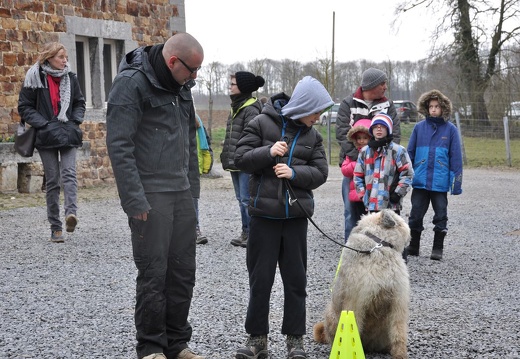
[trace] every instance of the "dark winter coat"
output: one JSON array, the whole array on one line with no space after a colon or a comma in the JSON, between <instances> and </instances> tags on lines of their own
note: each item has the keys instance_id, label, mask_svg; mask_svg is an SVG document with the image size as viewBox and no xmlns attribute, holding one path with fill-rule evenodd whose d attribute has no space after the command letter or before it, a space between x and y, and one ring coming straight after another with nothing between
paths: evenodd
<instances>
[{"instance_id":1,"label":"dark winter coat","mask_svg":"<svg viewBox=\"0 0 520 359\"><path fill-rule=\"evenodd\" d=\"M81 91L78 79L75 73L69 72L69 76L71 85L71 95L70 104L67 110L66 114L69 121L63 123L54 115L46 76L40 69L40 77L42 82L46 86L43 88L34 88L23 87L19 93L18 110L22 120L36 129L36 138L35 147L38 149L77 147L82 147L82 132L79 126L83 121L85 110L85 102L84 97Z\"/></svg>"},{"instance_id":2,"label":"dark winter coat","mask_svg":"<svg viewBox=\"0 0 520 359\"><path fill-rule=\"evenodd\" d=\"M314 200L312 190L325 183L328 175L328 166L321 136L313 127L307 127L280 115L281 104L286 104L290 98L282 93L272 97L266 104L261 114L250 121L237 145L235 160L235 164L240 170L252 174L249 181L250 195L249 215L280 219L290 218L307 217L296 202L289 206L287 193L283 180L276 177L273 167L279 159L294 170L294 176L289 181L297 199L310 217L314 211ZM289 150L283 158L273 158L270 154L270 149L274 143L284 138L288 142Z\"/></svg>"},{"instance_id":3,"label":"dark winter coat","mask_svg":"<svg viewBox=\"0 0 520 359\"><path fill-rule=\"evenodd\" d=\"M251 97L241 104L236 112L231 111L228 118L226 126L226 134L220 159L224 170L233 171L238 171L238 170L234 163L234 159L237 143L248 123L260 113L262 109L262 105L258 99Z\"/></svg>"},{"instance_id":4,"label":"dark winter coat","mask_svg":"<svg viewBox=\"0 0 520 359\"><path fill-rule=\"evenodd\" d=\"M347 134L351 127L355 125L358 120L363 119L371 119L376 115L381 112L388 114L392 119L393 123L393 141L398 144L400 143L400 121L397 116L397 112L392 101L385 97L373 102L370 109L363 99L361 87L354 94L343 99L338 110L336 124L336 137L340 145L339 164L341 167L346 155L353 159L357 159L358 151L354 145L347 140Z\"/></svg>"},{"instance_id":5,"label":"dark winter coat","mask_svg":"<svg viewBox=\"0 0 520 359\"><path fill-rule=\"evenodd\" d=\"M127 54L120 65L118 74L114 80L108 99L106 123L107 123L107 146L123 209L129 216L140 214L151 209L144 193L153 192L172 192L190 189L193 197L199 198L200 190L196 137L195 112L190 87L191 83L181 87L178 94L163 87L160 83L148 59L149 47L145 48L141 47Z\"/></svg>"}]
</instances>

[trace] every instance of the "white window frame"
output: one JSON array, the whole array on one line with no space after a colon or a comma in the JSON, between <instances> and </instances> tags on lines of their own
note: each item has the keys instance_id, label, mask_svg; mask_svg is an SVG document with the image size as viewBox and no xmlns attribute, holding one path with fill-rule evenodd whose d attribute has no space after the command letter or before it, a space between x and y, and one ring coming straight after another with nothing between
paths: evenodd
<instances>
[{"instance_id":1,"label":"white window frame","mask_svg":"<svg viewBox=\"0 0 520 359\"><path fill-rule=\"evenodd\" d=\"M112 84L114 79L117 74L118 65L117 60L117 51L116 53L117 45L116 40L110 39L103 39L103 46L108 45L110 46L110 64L111 72L110 85ZM103 84L106 85L106 74L104 74L103 79ZM108 91L106 91L105 96L107 99L108 95ZM106 60L104 56L103 57L103 61L105 62ZM105 108L106 106L106 99L105 101ZM104 50L103 53L104 55Z\"/></svg>"},{"instance_id":2,"label":"white window frame","mask_svg":"<svg viewBox=\"0 0 520 359\"><path fill-rule=\"evenodd\" d=\"M93 104L92 103L92 91L91 74L90 59L89 38L82 36L76 36L75 41L83 44L83 57L84 69L77 68L76 71L79 77L83 77L85 84L85 91L84 96L87 108L92 108Z\"/></svg>"}]
</instances>

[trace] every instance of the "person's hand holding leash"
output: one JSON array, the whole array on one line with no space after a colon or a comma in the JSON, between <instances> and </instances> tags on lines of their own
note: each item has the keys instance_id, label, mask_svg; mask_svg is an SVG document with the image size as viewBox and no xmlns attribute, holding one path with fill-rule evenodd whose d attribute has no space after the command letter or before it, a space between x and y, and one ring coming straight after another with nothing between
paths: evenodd
<instances>
[{"instance_id":1,"label":"person's hand holding leash","mask_svg":"<svg viewBox=\"0 0 520 359\"><path fill-rule=\"evenodd\" d=\"M278 156L282 157L287 151L288 150L288 146L286 142L284 141L278 141L271 147L270 151L270 154L273 158L277 156Z\"/></svg>"},{"instance_id":2,"label":"person's hand holding leash","mask_svg":"<svg viewBox=\"0 0 520 359\"><path fill-rule=\"evenodd\" d=\"M275 173L278 178L282 178L291 179L293 175L293 171L287 164L283 163L277 163L273 168Z\"/></svg>"},{"instance_id":3,"label":"person's hand holding leash","mask_svg":"<svg viewBox=\"0 0 520 359\"><path fill-rule=\"evenodd\" d=\"M291 168L284 163L277 163L273 168L274 172L278 178L285 178L289 179L292 178L293 172ZM288 151L288 146L286 141L278 141L270 148L270 153L272 157L281 157Z\"/></svg>"}]
</instances>

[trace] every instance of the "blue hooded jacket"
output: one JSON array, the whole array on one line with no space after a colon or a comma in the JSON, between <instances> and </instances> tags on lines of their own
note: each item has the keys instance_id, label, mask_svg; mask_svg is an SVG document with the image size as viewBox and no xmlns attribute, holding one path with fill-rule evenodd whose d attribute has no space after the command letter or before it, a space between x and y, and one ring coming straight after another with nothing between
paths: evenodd
<instances>
[{"instance_id":1,"label":"blue hooded jacket","mask_svg":"<svg viewBox=\"0 0 520 359\"><path fill-rule=\"evenodd\" d=\"M412 183L412 187L437 192L449 192L454 195L462 194L462 180L463 164L460 137L458 130L455 125L448 121L452 103L443 94L436 90L432 90L419 98L419 109L422 113L427 114L427 104L431 98L438 100L443 110L443 117L428 117L416 124L411 135L407 148L415 173Z\"/></svg>"}]
</instances>

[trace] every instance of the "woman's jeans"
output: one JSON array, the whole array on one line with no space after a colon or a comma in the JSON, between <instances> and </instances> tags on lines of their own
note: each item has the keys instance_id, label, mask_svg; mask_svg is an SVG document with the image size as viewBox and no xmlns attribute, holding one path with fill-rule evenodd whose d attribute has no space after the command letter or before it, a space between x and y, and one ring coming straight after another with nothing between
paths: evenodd
<instances>
[{"instance_id":1,"label":"woman's jeans","mask_svg":"<svg viewBox=\"0 0 520 359\"><path fill-rule=\"evenodd\" d=\"M62 222L60 219L60 196L61 186L63 186L65 216L72 214L76 215L77 209L77 187L76 164L76 148L60 148L56 149L38 149L43 164L46 181L46 197L48 222L50 222L51 231L62 231Z\"/></svg>"},{"instance_id":2,"label":"woman's jeans","mask_svg":"<svg viewBox=\"0 0 520 359\"><path fill-rule=\"evenodd\" d=\"M238 171L232 171L230 172L235 192L236 199L238 200L240 209L242 225L242 232L249 233L250 217L248 213L249 197L249 179L250 175L244 172Z\"/></svg>"}]
</instances>

